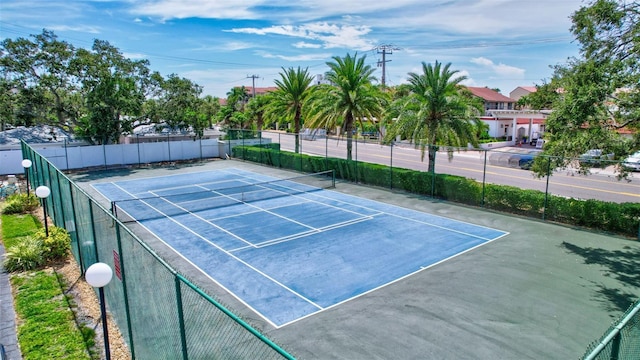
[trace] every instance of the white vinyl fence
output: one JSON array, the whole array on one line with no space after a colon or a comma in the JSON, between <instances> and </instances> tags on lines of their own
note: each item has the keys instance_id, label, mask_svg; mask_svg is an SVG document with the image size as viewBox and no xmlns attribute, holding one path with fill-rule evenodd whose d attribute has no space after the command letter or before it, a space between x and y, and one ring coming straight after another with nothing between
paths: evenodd
<instances>
[{"instance_id":1,"label":"white vinyl fence","mask_svg":"<svg viewBox=\"0 0 640 360\"><path fill-rule=\"evenodd\" d=\"M90 145L74 143L62 143L30 144L35 150L54 164L58 169L63 170L103 167L107 168L128 165L138 165L168 161L177 161L224 157L227 154L231 154L231 149L236 145L245 145L264 144L271 141L267 139L250 139L226 141L221 141L217 139L204 139L202 140L190 140L125 144L97 145ZM10 146L0 149L0 175L23 174L22 161L22 154L20 146Z\"/></svg>"}]
</instances>

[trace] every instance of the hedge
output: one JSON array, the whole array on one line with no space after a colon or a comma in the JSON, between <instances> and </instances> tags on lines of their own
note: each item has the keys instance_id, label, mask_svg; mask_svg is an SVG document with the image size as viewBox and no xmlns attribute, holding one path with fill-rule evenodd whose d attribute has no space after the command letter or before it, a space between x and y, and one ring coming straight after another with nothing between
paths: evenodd
<instances>
[{"instance_id":1,"label":"hedge","mask_svg":"<svg viewBox=\"0 0 640 360\"><path fill-rule=\"evenodd\" d=\"M472 179L446 174L435 174L435 179L431 173L401 168L393 168L383 165L336 158L313 156L280 151L277 145L267 146L235 146L232 150L234 157L275 167L311 173L333 169L337 179L374 186L399 190L472 206L480 206L491 210L593 229L631 237L640 237L640 203L618 203L595 200L583 200L552 195L536 190L522 189L512 186L485 184L484 191L482 184Z\"/></svg>"}]
</instances>

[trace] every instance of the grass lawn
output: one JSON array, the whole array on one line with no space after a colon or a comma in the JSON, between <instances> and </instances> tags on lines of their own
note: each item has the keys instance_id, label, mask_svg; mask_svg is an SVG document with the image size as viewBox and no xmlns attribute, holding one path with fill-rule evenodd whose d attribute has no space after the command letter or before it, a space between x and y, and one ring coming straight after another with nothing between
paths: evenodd
<instances>
[{"instance_id":1,"label":"grass lawn","mask_svg":"<svg viewBox=\"0 0 640 360\"><path fill-rule=\"evenodd\" d=\"M85 326L78 326L72 307L74 306L72 298L64 294L64 279L51 268L45 268L37 270L11 273L10 278L14 292L15 306L18 319L18 341L24 359L97 359L98 355L88 350L94 347L95 332ZM25 237L34 233L43 226L35 215L2 215L0 237L6 249L17 243Z\"/></svg>"}]
</instances>

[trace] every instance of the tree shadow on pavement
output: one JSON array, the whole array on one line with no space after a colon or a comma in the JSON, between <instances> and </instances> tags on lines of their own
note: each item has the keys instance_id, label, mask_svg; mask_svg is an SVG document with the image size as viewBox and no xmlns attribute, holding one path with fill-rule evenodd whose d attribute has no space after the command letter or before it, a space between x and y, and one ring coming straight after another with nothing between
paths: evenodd
<instances>
[{"instance_id":1,"label":"tree shadow on pavement","mask_svg":"<svg viewBox=\"0 0 640 360\"><path fill-rule=\"evenodd\" d=\"M609 311L616 312L624 312L633 304L638 301L640 290L640 249L627 246L622 250L608 250L599 248L583 247L567 242L563 242L560 246L568 251L582 257L585 264L596 264L604 267L605 275L620 282L620 287L608 287L603 284L594 284L597 288L596 292L599 296L603 304Z\"/></svg>"}]
</instances>

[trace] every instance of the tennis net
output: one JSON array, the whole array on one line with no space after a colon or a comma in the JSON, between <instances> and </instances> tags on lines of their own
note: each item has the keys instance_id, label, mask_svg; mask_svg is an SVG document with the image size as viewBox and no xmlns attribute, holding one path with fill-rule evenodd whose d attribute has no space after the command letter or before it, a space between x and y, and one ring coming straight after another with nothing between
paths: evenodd
<instances>
[{"instance_id":1,"label":"tennis net","mask_svg":"<svg viewBox=\"0 0 640 360\"><path fill-rule=\"evenodd\" d=\"M335 174L333 170L281 179L237 185L238 181L230 181L222 183L196 185L172 189L164 194L112 201L111 206L112 213L121 221L125 223L179 216L183 214L192 214L208 216L205 212L211 210L243 204L253 204L260 201L303 194L335 187ZM194 192L196 187L200 190Z\"/></svg>"}]
</instances>

